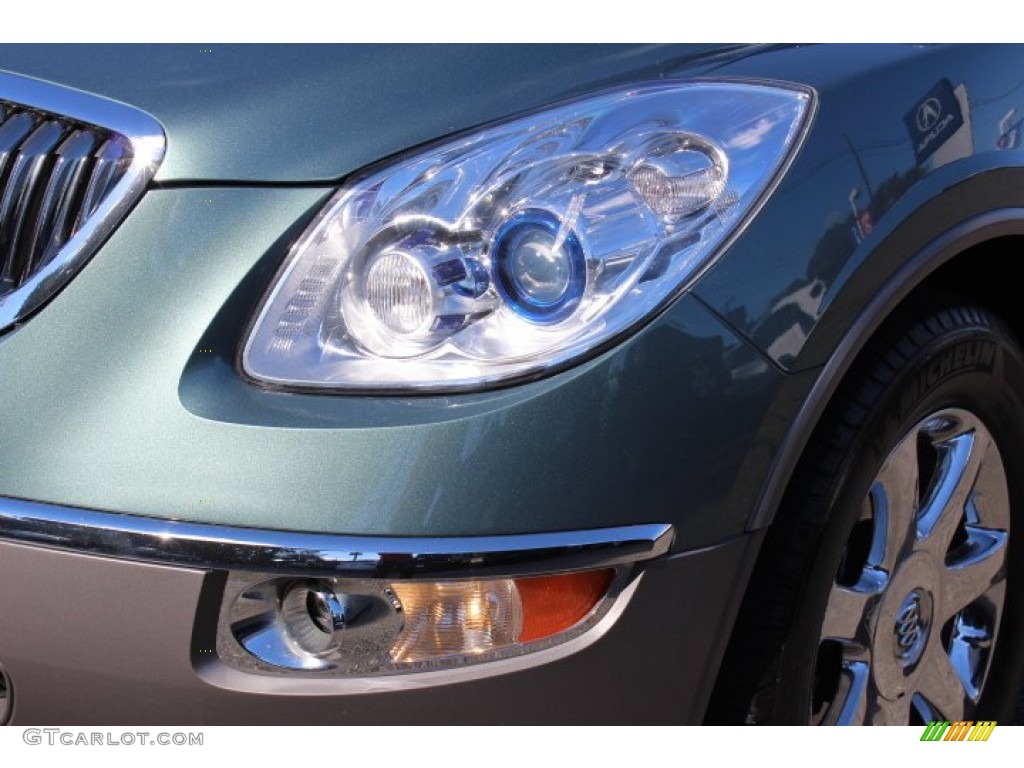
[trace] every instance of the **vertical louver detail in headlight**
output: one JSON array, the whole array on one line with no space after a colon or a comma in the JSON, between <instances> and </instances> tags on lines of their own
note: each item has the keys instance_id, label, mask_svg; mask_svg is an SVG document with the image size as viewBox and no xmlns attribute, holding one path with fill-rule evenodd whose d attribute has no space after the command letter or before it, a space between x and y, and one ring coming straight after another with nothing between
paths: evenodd
<instances>
[{"instance_id":1,"label":"vertical louver detail in headlight","mask_svg":"<svg viewBox=\"0 0 1024 768\"><path fill-rule=\"evenodd\" d=\"M159 125L147 115L122 104L7 73L0 73L0 331L23 319L56 293L105 239L142 192L163 155L164 137Z\"/></svg>"}]
</instances>

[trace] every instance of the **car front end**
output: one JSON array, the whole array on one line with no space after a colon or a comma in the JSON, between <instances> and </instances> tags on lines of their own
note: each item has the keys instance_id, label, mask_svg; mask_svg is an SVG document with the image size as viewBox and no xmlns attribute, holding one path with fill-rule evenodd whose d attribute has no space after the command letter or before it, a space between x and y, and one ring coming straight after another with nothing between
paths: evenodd
<instances>
[{"instance_id":1,"label":"car front end","mask_svg":"<svg viewBox=\"0 0 1024 768\"><path fill-rule=\"evenodd\" d=\"M912 216L948 187L1007 170L980 149L936 167L882 157L871 169L908 177L889 206L849 210L871 148L931 82L954 72L968 83L978 65L972 50L889 48L810 50L790 46L548 47L114 47L10 47L0 52L1 142L19 114L32 125L1 154L7 280L0 301L0 618L0 718L15 723L699 723L706 718L734 626L783 490L833 389L884 313L854 322L900 269L883 245L934 239ZM58 228L45 193L74 162L69 140L78 131L98 135L80 165L88 180L61 182L83 224L39 258L11 222ZM905 77L872 118L844 123L870 79L898 69ZM503 252L550 233L566 269ZM16 160L39 156L37 176L19 209ZM109 158L116 168L98 204L87 200ZM32 156L23 142L54 125L52 143ZM838 224L851 241L829 251ZM914 287L901 277L889 306Z\"/></svg>"}]
</instances>

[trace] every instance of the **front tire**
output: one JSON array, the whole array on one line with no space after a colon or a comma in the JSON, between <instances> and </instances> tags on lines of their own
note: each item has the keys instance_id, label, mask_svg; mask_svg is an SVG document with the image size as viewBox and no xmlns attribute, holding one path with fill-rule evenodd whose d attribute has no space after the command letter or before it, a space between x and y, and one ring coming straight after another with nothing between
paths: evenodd
<instances>
[{"instance_id":1,"label":"front tire","mask_svg":"<svg viewBox=\"0 0 1024 768\"><path fill-rule=\"evenodd\" d=\"M860 355L815 430L765 542L732 637L709 714L709 721L791 724L926 723L932 720L1005 719L1011 711L1021 667L1024 488L1016 468L1024 465L1024 356L1012 334L984 308L950 299L918 297L894 314Z\"/></svg>"}]
</instances>

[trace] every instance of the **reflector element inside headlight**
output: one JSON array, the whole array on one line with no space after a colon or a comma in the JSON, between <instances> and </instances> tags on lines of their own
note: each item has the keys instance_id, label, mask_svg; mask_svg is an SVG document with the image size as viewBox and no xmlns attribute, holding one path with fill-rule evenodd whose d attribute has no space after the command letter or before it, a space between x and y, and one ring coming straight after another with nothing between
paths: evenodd
<instances>
[{"instance_id":1,"label":"reflector element inside headlight","mask_svg":"<svg viewBox=\"0 0 1024 768\"><path fill-rule=\"evenodd\" d=\"M339 191L296 245L261 310L244 351L243 368L254 378L285 385L371 389L446 389L484 384L561 366L634 327L682 290L742 223L783 168L805 125L811 96L803 90L775 85L700 82L650 85L587 98L471 133L377 170Z\"/></svg>"}]
</instances>

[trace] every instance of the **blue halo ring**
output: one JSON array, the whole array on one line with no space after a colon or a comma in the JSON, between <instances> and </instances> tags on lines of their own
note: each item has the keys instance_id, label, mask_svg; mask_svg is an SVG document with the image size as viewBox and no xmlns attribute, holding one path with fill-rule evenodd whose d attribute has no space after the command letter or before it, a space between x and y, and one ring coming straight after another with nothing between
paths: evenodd
<instances>
[{"instance_id":1,"label":"blue halo ring","mask_svg":"<svg viewBox=\"0 0 1024 768\"><path fill-rule=\"evenodd\" d=\"M494 236L491 248L493 268L495 273L495 284L500 295L512 310L529 321L540 324L557 323L572 314L582 298L586 283L586 266L584 250L574 231L570 230L565 237L560 249L568 255L569 275L565 289L555 301L546 303L533 299L523 290L510 262L516 248L526 235L539 231L556 238L562 226L561 219L548 211L539 209L528 209L516 213L501 224Z\"/></svg>"}]
</instances>

